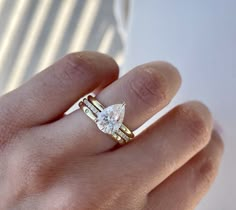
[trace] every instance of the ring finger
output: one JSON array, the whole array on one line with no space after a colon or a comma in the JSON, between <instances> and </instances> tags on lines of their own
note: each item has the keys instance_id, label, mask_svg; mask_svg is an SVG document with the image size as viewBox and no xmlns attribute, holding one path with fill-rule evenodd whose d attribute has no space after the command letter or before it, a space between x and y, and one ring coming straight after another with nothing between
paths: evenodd
<instances>
[{"instance_id":1,"label":"ring finger","mask_svg":"<svg viewBox=\"0 0 236 210\"><path fill-rule=\"evenodd\" d=\"M132 130L136 129L157 112L167 105L176 93L180 85L181 80L178 72L172 65L162 62L154 62L146 64L137 67L125 76L110 85L106 88L96 97L106 106L113 104L125 102L127 106L124 123ZM54 140L65 142L65 139L69 145L68 139L71 145L77 146L82 153L97 153L105 151L113 147L115 143L109 135L106 135L97 129L96 125L82 112L79 110L48 126L48 133L55 133Z\"/></svg>"}]
</instances>

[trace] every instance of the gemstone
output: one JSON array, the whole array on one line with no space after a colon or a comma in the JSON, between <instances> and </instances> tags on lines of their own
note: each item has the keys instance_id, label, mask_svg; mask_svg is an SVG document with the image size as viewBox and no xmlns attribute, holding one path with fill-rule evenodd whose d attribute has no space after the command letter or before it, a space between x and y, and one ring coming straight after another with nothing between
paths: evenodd
<instances>
[{"instance_id":1,"label":"gemstone","mask_svg":"<svg viewBox=\"0 0 236 210\"><path fill-rule=\"evenodd\" d=\"M105 133L109 134L113 134L118 131L122 124L124 119L125 109L125 103L121 104L117 104L109 106L102 111L98 113L97 112L97 116L96 123L98 128Z\"/></svg>"}]
</instances>

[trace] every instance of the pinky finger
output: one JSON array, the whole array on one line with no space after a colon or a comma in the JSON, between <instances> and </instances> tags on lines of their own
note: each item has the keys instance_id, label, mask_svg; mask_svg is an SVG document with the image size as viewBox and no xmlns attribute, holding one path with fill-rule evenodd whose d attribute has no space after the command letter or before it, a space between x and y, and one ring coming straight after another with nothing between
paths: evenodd
<instances>
[{"instance_id":1,"label":"pinky finger","mask_svg":"<svg viewBox=\"0 0 236 210\"><path fill-rule=\"evenodd\" d=\"M210 186L214 180L218 170L219 165L223 150L223 144L221 139L219 135L214 131L212 134L211 140L207 147L200 152L185 165L173 174L161 184L149 193L147 206L144 210L187 210L194 209L201 199L209 189Z\"/></svg>"}]
</instances>

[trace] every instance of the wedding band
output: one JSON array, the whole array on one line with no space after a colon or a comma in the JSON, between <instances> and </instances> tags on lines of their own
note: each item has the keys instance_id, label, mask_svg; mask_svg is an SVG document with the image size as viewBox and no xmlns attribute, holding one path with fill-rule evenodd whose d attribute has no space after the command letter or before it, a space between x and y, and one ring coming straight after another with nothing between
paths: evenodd
<instances>
[{"instance_id":1,"label":"wedding band","mask_svg":"<svg viewBox=\"0 0 236 210\"><path fill-rule=\"evenodd\" d=\"M114 140L120 144L124 144L130 142L134 137L134 135L132 131L126 126L123 123L125 111L125 103L112 105L105 108L106 107L99 102L98 102L95 97L94 97L90 95L88 97L83 99L79 104L80 109L83 110L86 115L96 123L98 128L103 132L112 136Z\"/></svg>"}]
</instances>

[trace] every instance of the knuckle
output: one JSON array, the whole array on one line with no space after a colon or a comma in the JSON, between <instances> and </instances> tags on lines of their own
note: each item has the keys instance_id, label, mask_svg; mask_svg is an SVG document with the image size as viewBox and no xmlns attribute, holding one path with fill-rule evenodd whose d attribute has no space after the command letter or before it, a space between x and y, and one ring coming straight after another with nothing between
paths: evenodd
<instances>
[{"instance_id":1,"label":"knuckle","mask_svg":"<svg viewBox=\"0 0 236 210\"><path fill-rule=\"evenodd\" d=\"M88 67L92 67L94 63L92 58L88 55L86 54L88 53L80 52L78 53L71 53L66 55L65 57L66 63L70 66L75 68L75 69L79 66L85 67L84 66ZM88 68L88 70L92 70L92 68Z\"/></svg>"},{"instance_id":2,"label":"knuckle","mask_svg":"<svg viewBox=\"0 0 236 210\"><path fill-rule=\"evenodd\" d=\"M199 169L199 171L197 177L200 177L197 179L201 179L199 181L203 183L203 186L209 187L212 182L213 182L217 172L217 163L214 159L210 158L204 160Z\"/></svg>"},{"instance_id":3,"label":"knuckle","mask_svg":"<svg viewBox=\"0 0 236 210\"><path fill-rule=\"evenodd\" d=\"M57 195L52 195L51 199L55 205L55 209L62 210L68 210L66 209L74 210L78 209L79 203L79 196L77 192L75 192L73 188L69 186L66 186L61 189L59 189L59 191L60 193L55 194Z\"/></svg>"},{"instance_id":4,"label":"knuckle","mask_svg":"<svg viewBox=\"0 0 236 210\"><path fill-rule=\"evenodd\" d=\"M185 130L186 135L193 141L196 143L196 147L200 145L205 146L208 142L210 138L211 130L211 120L209 120L209 112L205 106L197 102L188 103L177 106L175 110L179 119ZM203 110L204 108L204 112L198 110L199 105ZM196 104L193 103L198 103Z\"/></svg>"},{"instance_id":5,"label":"knuckle","mask_svg":"<svg viewBox=\"0 0 236 210\"><path fill-rule=\"evenodd\" d=\"M21 111L22 111L22 108L20 106L13 103L9 103L10 99L11 100L8 95L6 95L1 98L0 113L0 150L1 152L1 148L5 147L5 143L15 136L18 130L20 129L18 123L20 121L22 122L23 120L21 116L17 118L16 117L16 110Z\"/></svg>"},{"instance_id":6,"label":"knuckle","mask_svg":"<svg viewBox=\"0 0 236 210\"><path fill-rule=\"evenodd\" d=\"M32 193L40 191L46 188L50 181L51 181L52 177L56 178L56 173L53 173L53 167L50 171L46 168L49 167L49 164L45 164L45 160L44 162L38 155L32 154L35 152L28 152L25 150L18 149L18 150L12 153L10 158L9 159L8 173L9 177L7 177L11 180L14 180L13 183L18 183L19 192Z\"/></svg>"},{"instance_id":7,"label":"knuckle","mask_svg":"<svg viewBox=\"0 0 236 210\"><path fill-rule=\"evenodd\" d=\"M79 188L77 183L73 181L74 184L66 184L66 186L61 189L59 189L61 195L58 198L58 196L53 199L57 205L57 209L77 209L79 205L81 207L80 208L85 210L94 209L103 209L104 205L104 201L103 197L106 197L106 201L110 200L111 198L111 194L110 196L111 191L108 192L103 190L100 186L96 188L87 183L82 183ZM78 189L82 187L84 189L82 193L81 190ZM112 193L116 193L113 190ZM89 200L87 199L90 198Z\"/></svg>"},{"instance_id":8,"label":"knuckle","mask_svg":"<svg viewBox=\"0 0 236 210\"><path fill-rule=\"evenodd\" d=\"M155 71L156 70L151 67L138 67L140 68L136 70L136 73L134 77L129 82L131 93L131 95L134 95L135 99L149 107L151 107L155 105L160 104L166 101L167 95L167 83L164 77L160 74L155 72Z\"/></svg>"},{"instance_id":9,"label":"knuckle","mask_svg":"<svg viewBox=\"0 0 236 210\"><path fill-rule=\"evenodd\" d=\"M65 64L66 66L64 71L64 75L65 79L68 79L69 81L73 80L75 76L80 76L84 75L89 72L91 65L91 64L87 58L82 54L70 53L72 54L68 54L65 58ZM87 67L89 68L86 68Z\"/></svg>"},{"instance_id":10,"label":"knuckle","mask_svg":"<svg viewBox=\"0 0 236 210\"><path fill-rule=\"evenodd\" d=\"M77 77L78 78L82 78L85 80L84 81L88 79L95 78L94 75L94 67L93 60L88 56L84 53L70 53L64 57L60 63L59 61L59 65L61 65L61 62L64 66L63 70L62 75L57 75L57 72L56 75L57 77L62 86L63 86L63 84L69 85L67 84L73 84L73 81L75 81Z\"/></svg>"}]
</instances>

